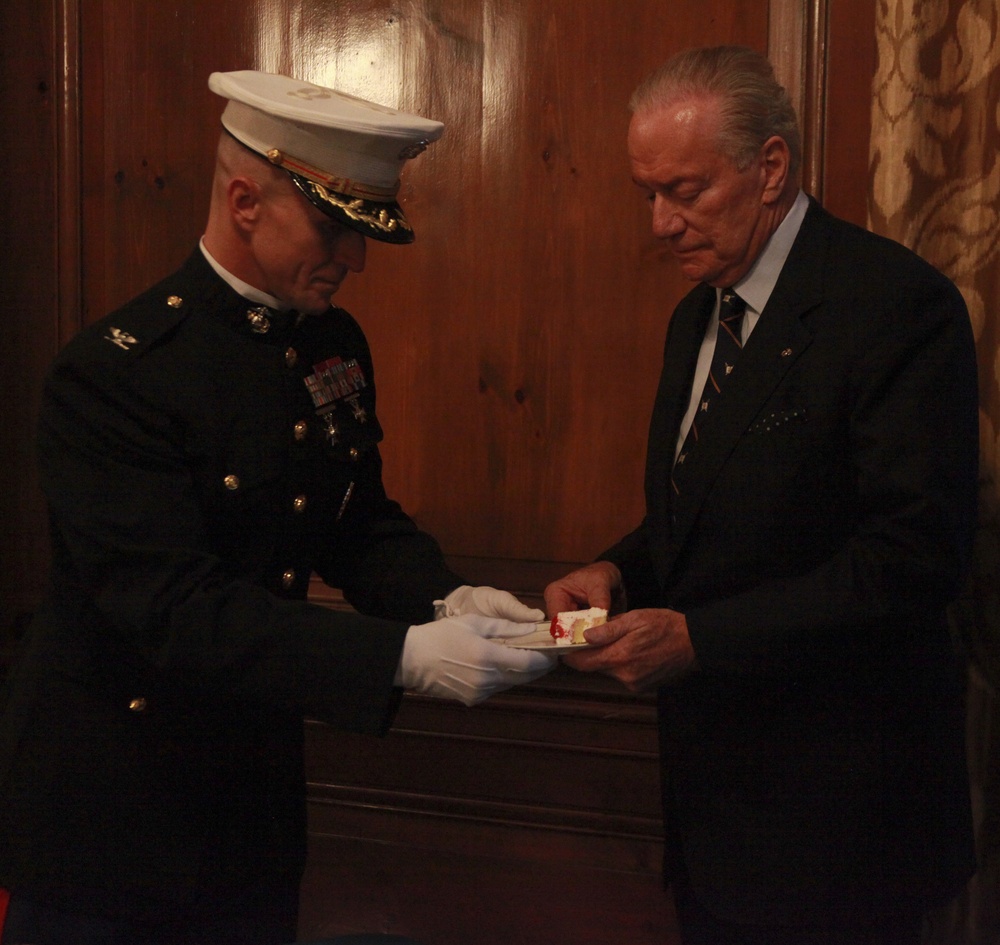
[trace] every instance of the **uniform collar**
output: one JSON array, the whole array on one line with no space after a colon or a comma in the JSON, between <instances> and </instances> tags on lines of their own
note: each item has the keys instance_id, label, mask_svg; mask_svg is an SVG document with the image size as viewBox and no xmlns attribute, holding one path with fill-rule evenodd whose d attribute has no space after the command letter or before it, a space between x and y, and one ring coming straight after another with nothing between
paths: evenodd
<instances>
[{"instance_id":1,"label":"uniform collar","mask_svg":"<svg viewBox=\"0 0 1000 945\"><path fill-rule=\"evenodd\" d=\"M241 293L224 271L215 265L211 257L202 246L191 253L182 270L183 278L188 280L187 291L198 295L206 311L240 334L271 344L284 344L297 323L297 314L290 309L276 310L268 306L258 290L254 290L257 297L249 298ZM178 294L183 295L183 289Z\"/></svg>"},{"instance_id":2,"label":"uniform collar","mask_svg":"<svg viewBox=\"0 0 1000 945\"><path fill-rule=\"evenodd\" d=\"M284 311L289 307L276 298L250 285L237 277L222 266L207 249L203 237L199 242L199 247L206 260L219 277L229 285L240 296L255 304L264 306L275 311Z\"/></svg>"}]
</instances>

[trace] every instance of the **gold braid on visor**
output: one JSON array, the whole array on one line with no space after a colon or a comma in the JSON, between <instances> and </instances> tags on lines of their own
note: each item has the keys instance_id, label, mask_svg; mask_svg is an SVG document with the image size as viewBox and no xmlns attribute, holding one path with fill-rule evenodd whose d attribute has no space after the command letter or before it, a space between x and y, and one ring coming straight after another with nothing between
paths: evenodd
<instances>
[{"instance_id":1,"label":"gold braid on visor","mask_svg":"<svg viewBox=\"0 0 1000 945\"><path fill-rule=\"evenodd\" d=\"M319 209L331 216L338 217L354 229L377 240L396 243L411 243L415 235L396 199L400 182L391 188L383 188L329 175L316 167L286 154L277 149L272 149L265 155L270 162L286 171L305 196Z\"/></svg>"}]
</instances>

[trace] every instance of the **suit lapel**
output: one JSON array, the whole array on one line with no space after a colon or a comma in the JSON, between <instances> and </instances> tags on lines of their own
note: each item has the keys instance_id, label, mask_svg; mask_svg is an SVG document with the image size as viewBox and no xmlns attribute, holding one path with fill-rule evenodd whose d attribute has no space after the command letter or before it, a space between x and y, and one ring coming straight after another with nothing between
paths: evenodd
<instances>
[{"instance_id":1,"label":"suit lapel","mask_svg":"<svg viewBox=\"0 0 1000 945\"><path fill-rule=\"evenodd\" d=\"M794 364L811 343L812 335L802 322L802 315L820 302L824 250L821 220L823 212L814 204L806 217L772 294L741 355L736 369L727 382L723 395L714 401L711 423L705 426L698 444L687 457L682 494L672 498L672 546L676 552L683 544L712 486L736 445Z\"/></svg>"},{"instance_id":2,"label":"suit lapel","mask_svg":"<svg viewBox=\"0 0 1000 945\"><path fill-rule=\"evenodd\" d=\"M699 285L681 300L672 316L665 348L663 367L651 420L646 473L647 508L658 521L667 521L670 497L663 484L668 486L680 424L687 407L697 358L715 300L715 290L706 285Z\"/></svg>"}]
</instances>

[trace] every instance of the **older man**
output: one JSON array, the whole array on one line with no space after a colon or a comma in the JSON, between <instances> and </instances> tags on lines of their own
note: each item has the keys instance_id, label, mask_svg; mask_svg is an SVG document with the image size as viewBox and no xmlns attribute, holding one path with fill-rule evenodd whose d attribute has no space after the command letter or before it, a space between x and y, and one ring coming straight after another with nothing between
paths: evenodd
<instances>
[{"instance_id":1,"label":"older man","mask_svg":"<svg viewBox=\"0 0 1000 945\"><path fill-rule=\"evenodd\" d=\"M593 605L613 608L619 615L586 635L596 647L566 657L576 669L608 673L633 689L659 687L667 881L672 882L686 945L917 943L923 910L958 890L972 868L969 802L964 758L961 674L952 649L944 610L960 588L973 534L977 450L976 367L969 321L961 296L948 280L908 250L832 217L798 188L799 134L793 109L765 57L744 48L721 47L682 52L650 77L634 94L627 147L634 180L651 206L653 231L696 287L679 304L668 327L662 375L650 426L646 480L647 513L641 525L593 563L549 586L545 597L552 612Z\"/></svg>"},{"instance_id":2,"label":"older man","mask_svg":"<svg viewBox=\"0 0 1000 945\"><path fill-rule=\"evenodd\" d=\"M359 324L329 301L345 277L364 268L366 237L405 244L413 232L395 197L401 167L442 133L442 125L285 77L244 72L212 75L209 86L227 99L205 238L180 270L75 338L59 356L48 381L40 425L41 478L52 511L53 588L14 668L0 732L0 883L12 892L3 942L61 945L276 944L295 940L298 886L306 855L302 714L348 729L378 734L389 726L404 686L471 704L548 670L550 659L484 639L524 634L540 616L503 591L466 585L446 567L436 541L420 531L383 490L372 358ZM304 600L313 571L340 589L363 616L335 612Z\"/></svg>"}]
</instances>

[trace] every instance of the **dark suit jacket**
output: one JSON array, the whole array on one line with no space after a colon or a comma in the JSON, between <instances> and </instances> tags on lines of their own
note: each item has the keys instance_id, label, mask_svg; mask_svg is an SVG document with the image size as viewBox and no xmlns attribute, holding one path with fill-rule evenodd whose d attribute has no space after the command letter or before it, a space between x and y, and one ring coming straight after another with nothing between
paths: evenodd
<instances>
[{"instance_id":1,"label":"dark suit jacket","mask_svg":"<svg viewBox=\"0 0 1000 945\"><path fill-rule=\"evenodd\" d=\"M699 285L679 304L668 329L663 371L651 421L646 478L647 515L641 526L606 554L623 572L630 607L669 607L685 613L701 670L659 693L669 877L685 868L704 903L725 919L771 921L899 907L948 895L971 871L971 830L962 734L961 674L949 637L945 608L959 590L973 536L978 442L976 362L969 321L961 296L950 282L905 248L835 219L813 202L765 309L683 469L680 496L671 496L669 479L678 427L690 394L694 365L714 299L714 289Z\"/></svg>"},{"instance_id":2,"label":"dark suit jacket","mask_svg":"<svg viewBox=\"0 0 1000 945\"><path fill-rule=\"evenodd\" d=\"M212 908L213 898L265 876L300 872L305 852L302 714L353 730L378 734L388 727L400 696L392 683L408 624L432 620L433 600L463 582L446 568L436 542L419 530L383 490L373 371L369 349L359 326L340 308L298 324L290 316L275 315L261 333L247 319L248 307L195 252L180 271L77 336L57 358L47 383L39 431L42 483L50 506L53 550L52 591L34 623L12 676L0 731L0 884L55 905L143 916ZM369 617L335 612L304 601L313 570ZM330 387L335 443L304 382L325 361L328 377L345 381Z\"/></svg>"}]
</instances>

